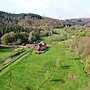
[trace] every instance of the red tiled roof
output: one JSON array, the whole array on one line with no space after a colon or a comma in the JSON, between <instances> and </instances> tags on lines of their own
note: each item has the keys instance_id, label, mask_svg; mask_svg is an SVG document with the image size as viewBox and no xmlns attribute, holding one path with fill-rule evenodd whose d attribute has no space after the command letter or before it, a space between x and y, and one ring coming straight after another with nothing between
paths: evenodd
<instances>
[{"instance_id":1,"label":"red tiled roof","mask_svg":"<svg viewBox=\"0 0 90 90\"><path fill-rule=\"evenodd\" d=\"M35 46L35 44L26 44L26 47L30 48L34 48Z\"/></svg>"}]
</instances>

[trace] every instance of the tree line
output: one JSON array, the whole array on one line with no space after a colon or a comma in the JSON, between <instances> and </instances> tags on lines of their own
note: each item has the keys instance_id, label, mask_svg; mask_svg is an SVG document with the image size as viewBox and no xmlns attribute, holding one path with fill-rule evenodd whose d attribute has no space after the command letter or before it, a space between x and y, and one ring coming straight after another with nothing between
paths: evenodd
<instances>
[{"instance_id":1,"label":"tree line","mask_svg":"<svg viewBox=\"0 0 90 90\"><path fill-rule=\"evenodd\" d=\"M29 32L29 29L21 27L22 26L8 24L2 23L0 23L0 37L7 33L12 32L16 33L25 32Z\"/></svg>"}]
</instances>

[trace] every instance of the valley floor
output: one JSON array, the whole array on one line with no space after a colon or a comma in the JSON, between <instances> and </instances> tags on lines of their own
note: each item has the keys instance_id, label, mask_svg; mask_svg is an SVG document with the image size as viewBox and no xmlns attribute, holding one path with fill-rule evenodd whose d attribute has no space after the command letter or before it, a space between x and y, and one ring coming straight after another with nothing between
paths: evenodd
<instances>
[{"instance_id":1,"label":"valley floor","mask_svg":"<svg viewBox=\"0 0 90 90\"><path fill-rule=\"evenodd\" d=\"M40 54L36 54L33 52L28 53L22 57L18 60L18 63L16 63L17 61L13 64L7 68L5 69L7 70L2 71L0 77L0 90L82 90L87 86L88 82L88 78L86 74L83 69L83 63L81 63L80 59L72 52L69 51L69 48L62 44L54 44L44 53Z\"/></svg>"}]
</instances>

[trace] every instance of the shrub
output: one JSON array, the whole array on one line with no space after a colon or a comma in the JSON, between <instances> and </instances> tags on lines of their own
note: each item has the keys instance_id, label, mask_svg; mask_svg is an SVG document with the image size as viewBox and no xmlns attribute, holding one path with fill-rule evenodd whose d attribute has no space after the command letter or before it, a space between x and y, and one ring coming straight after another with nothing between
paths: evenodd
<instances>
[{"instance_id":1,"label":"shrub","mask_svg":"<svg viewBox=\"0 0 90 90\"><path fill-rule=\"evenodd\" d=\"M8 45L6 44L10 45L14 44L12 45L17 44L27 43L28 39L28 34L24 32L20 33L19 33L9 32L11 33L7 33L2 36L1 39L2 44Z\"/></svg>"},{"instance_id":2,"label":"shrub","mask_svg":"<svg viewBox=\"0 0 90 90\"><path fill-rule=\"evenodd\" d=\"M70 46L71 50L76 52L82 59L84 59L90 55L90 37L83 37L78 40L79 39L73 39L71 42Z\"/></svg>"}]
</instances>

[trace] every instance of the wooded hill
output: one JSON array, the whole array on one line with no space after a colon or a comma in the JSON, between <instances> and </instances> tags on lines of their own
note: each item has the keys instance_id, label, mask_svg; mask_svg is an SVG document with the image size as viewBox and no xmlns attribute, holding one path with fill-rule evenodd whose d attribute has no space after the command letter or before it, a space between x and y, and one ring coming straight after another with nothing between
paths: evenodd
<instances>
[{"instance_id":1,"label":"wooded hill","mask_svg":"<svg viewBox=\"0 0 90 90\"><path fill-rule=\"evenodd\" d=\"M1 11L0 12L0 23L4 23L14 25L21 26L21 27L30 29L35 28L44 28L49 26L54 28L59 27L71 26L76 25L80 25L85 26L83 25L90 26L90 18L84 18L78 19L74 19L60 20L47 17L41 16L36 14L30 13L23 13L17 14L9 13Z\"/></svg>"},{"instance_id":2,"label":"wooded hill","mask_svg":"<svg viewBox=\"0 0 90 90\"><path fill-rule=\"evenodd\" d=\"M0 11L0 23L4 23L16 25L23 26L21 27L32 29L30 28L43 27L47 26L58 27L56 26L61 25L61 21L59 20L46 17L45 17L35 14L30 13L26 14L27 13L15 14L9 13Z\"/></svg>"}]
</instances>

